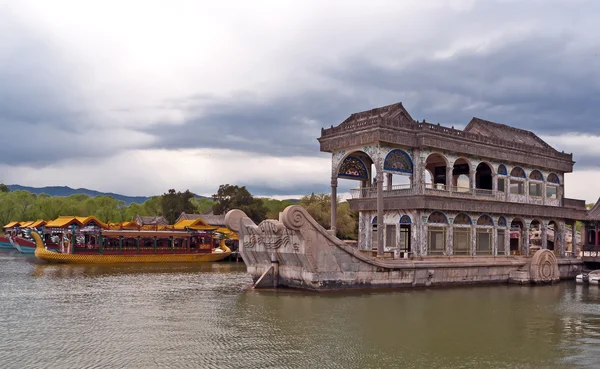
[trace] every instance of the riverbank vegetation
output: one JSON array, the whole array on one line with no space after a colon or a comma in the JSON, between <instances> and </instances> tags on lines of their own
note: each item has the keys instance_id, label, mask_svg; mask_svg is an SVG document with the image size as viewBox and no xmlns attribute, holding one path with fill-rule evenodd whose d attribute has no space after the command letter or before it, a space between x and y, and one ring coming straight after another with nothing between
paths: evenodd
<instances>
[{"instance_id":1,"label":"riverbank vegetation","mask_svg":"<svg viewBox=\"0 0 600 369\"><path fill-rule=\"evenodd\" d=\"M201 198L189 191L181 192L170 190L160 196L155 196L141 204L135 203L128 205L110 196L98 196L92 197L82 194L67 196L52 196L45 194L38 195L25 191L11 191L0 183L0 224L5 225L12 221L21 221L42 219L49 220L65 215L82 216L94 216L104 222L115 222L132 221L137 216L164 216L172 224L182 212L201 214L212 212L221 215L234 208L243 209L257 224L265 219L278 219L280 212L290 205L300 204L326 229L330 228L331 197L326 194L313 194L305 196L299 200L281 200L253 197L245 186L221 185L212 198ZM356 239L357 231L357 214L349 210L348 202L341 202L338 206L337 224L338 236L347 239Z\"/></svg>"}]
</instances>

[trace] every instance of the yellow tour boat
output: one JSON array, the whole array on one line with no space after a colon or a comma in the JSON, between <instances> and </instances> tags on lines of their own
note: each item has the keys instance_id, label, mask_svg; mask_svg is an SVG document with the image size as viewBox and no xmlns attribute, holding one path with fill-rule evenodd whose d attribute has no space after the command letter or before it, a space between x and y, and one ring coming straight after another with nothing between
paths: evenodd
<instances>
[{"instance_id":1,"label":"yellow tour boat","mask_svg":"<svg viewBox=\"0 0 600 369\"><path fill-rule=\"evenodd\" d=\"M218 227L205 226L201 227L188 227L184 230L165 230L161 231L149 230L102 230L84 234L73 234L65 233L59 245L57 252L48 250L37 231L31 231L31 236L36 243L35 256L40 259L52 263L92 264L127 263L193 262L212 262L222 260L231 254L231 250L225 245L225 240L216 240L213 233Z\"/></svg>"}]
</instances>

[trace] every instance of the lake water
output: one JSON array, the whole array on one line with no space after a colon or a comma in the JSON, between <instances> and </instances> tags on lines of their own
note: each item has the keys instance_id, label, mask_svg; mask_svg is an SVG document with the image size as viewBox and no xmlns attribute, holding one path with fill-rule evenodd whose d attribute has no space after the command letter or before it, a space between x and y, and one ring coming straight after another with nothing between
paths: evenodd
<instances>
[{"instance_id":1,"label":"lake water","mask_svg":"<svg viewBox=\"0 0 600 369\"><path fill-rule=\"evenodd\" d=\"M34 258L0 250L0 368L555 368L600 367L600 294L597 287L590 288L568 283L543 287L500 286L362 293L311 293L287 291L256 291L247 289L251 283L242 263L90 266L79 266L38 264Z\"/></svg>"}]
</instances>

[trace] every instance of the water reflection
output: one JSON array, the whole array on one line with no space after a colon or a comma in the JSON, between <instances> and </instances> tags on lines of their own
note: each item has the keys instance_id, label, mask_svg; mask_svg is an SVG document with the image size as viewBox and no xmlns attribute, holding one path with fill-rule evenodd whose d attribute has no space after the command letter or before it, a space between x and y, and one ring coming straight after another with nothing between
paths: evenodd
<instances>
[{"instance_id":1,"label":"water reflection","mask_svg":"<svg viewBox=\"0 0 600 369\"><path fill-rule=\"evenodd\" d=\"M87 266L38 264L34 259L0 252L0 363L0 367L98 368L113 367L142 368L398 368L545 368L600 367L600 295L597 287L583 287L568 283L536 288L508 286L364 293L315 293L249 290L251 282L242 263L93 265Z\"/></svg>"}]
</instances>

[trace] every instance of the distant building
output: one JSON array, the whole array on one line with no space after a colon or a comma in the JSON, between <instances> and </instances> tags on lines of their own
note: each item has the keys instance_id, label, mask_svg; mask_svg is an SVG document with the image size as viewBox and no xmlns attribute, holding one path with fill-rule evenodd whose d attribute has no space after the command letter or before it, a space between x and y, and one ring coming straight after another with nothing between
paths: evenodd
<instances>
[{"instance_id":1,"label":"distant building","mask_svg":"<svg viewBox=\"0 0 600 369\"><path fill-rule=\"evenodd\" d=\"M225 224L225 214L216 215L211 211L201 214L190 214L183 212L181 214L178 218L176 222L177 223L182 220L193 220L202 219L205 223L210 225L222 227L226 227Z\"/></svg>"}]
</instances>

